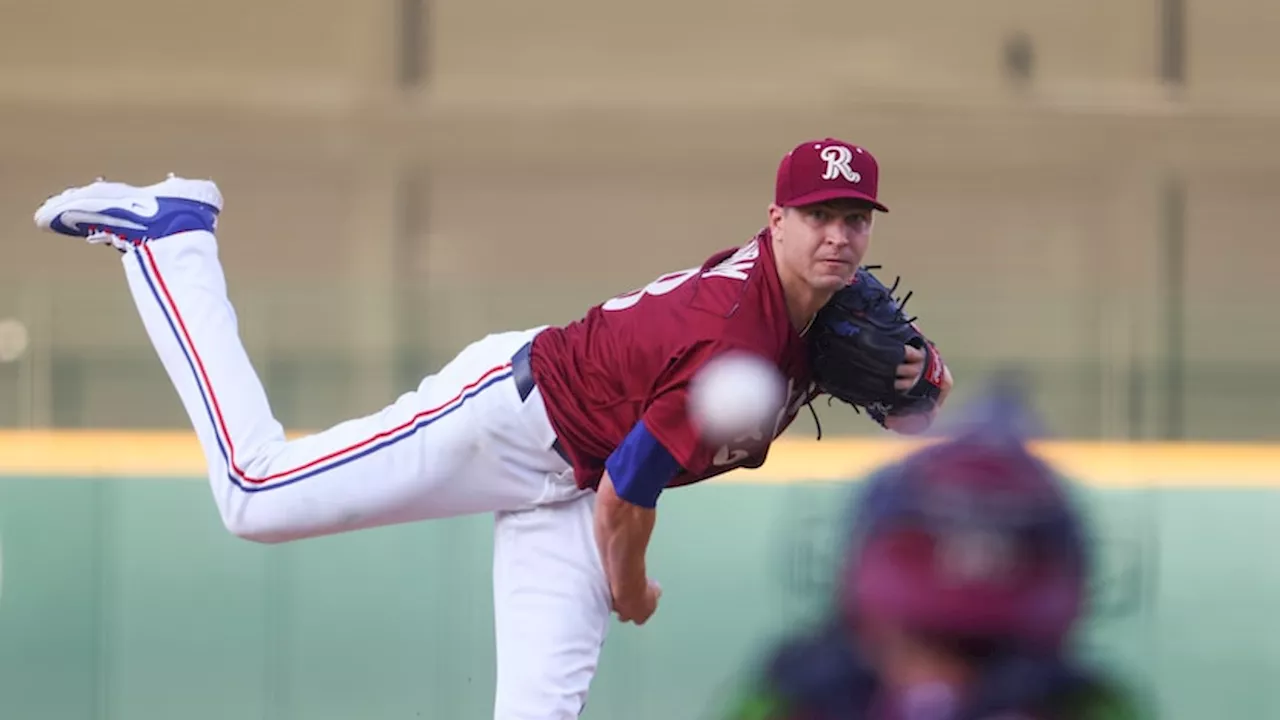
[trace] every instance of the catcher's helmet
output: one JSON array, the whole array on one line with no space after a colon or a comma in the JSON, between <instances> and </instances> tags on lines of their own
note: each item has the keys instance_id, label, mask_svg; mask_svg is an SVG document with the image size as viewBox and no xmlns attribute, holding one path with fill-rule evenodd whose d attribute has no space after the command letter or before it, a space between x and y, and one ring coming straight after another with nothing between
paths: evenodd
<instances>
[{"instance_id":1,"label":"catcher's helmet","mask_svg":"<svg viewBox=\"0 0 1280 720\"><path fill-rule=\"evenodd\" d=\"M1086 597L1088 564L1081 523L1066 488L1047 465L1033 455L1013 428L996 420L972 426L954 439L930 445L871 477L854 510L853 536L839 594L841 610L853 625L870 618L888 619L909 628L943 636L1011 642L1026 647L1056 648L1063 642L1083 610Z\"/></svg>"}]
</instances>

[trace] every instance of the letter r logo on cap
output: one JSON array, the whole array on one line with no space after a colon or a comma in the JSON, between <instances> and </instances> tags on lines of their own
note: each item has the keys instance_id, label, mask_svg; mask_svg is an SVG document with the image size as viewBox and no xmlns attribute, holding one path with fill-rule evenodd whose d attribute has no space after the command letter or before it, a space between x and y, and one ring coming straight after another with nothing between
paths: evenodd
<instances>
[{"instance_id":1,"label":"letter r logo on cap","mask_svg":"<svg viewBox=\"0 0 1280 720\"><path fill-rule=\"evenodd\" d=\"M822 176L823 180L833 180L840 176L849 182L856 183L861 182L861 175L850 167L853 155L850 149L842 145L834 145L823 148L820 152L820 158L826 162L825 170Z\"/></svg>"}]
</instances>

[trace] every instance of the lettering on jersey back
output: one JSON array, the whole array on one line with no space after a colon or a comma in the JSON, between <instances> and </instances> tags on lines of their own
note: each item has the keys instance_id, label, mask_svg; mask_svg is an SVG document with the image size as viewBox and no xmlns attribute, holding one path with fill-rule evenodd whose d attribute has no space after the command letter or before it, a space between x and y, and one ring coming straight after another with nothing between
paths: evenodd
<instances>
[{"instance_id":1,"label":"lettering on jersey back","mask_svg":"<svg viewBox=\"0 0 1280 720\"><path fill-rule=\"evenodd\" d=\"M702 278L723 277L744 281L748 279L749 273L754 266L759 257L759 249L757 241L753 240L731 256L702 274Z\"/></svg>"}]
</instances>

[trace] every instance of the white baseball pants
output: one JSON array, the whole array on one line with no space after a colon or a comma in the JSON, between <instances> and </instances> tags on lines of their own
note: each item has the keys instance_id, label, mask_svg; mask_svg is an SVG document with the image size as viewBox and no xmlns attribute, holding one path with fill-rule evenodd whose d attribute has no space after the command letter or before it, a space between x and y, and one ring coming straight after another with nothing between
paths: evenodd
<instances>
[{"instance_id":1,"label":"white baseball pants","mask_svg":"<svg viewBox=\"0 0 1280 720\"><path fill-rule=\"evenodd\" d=\"M237 536L260 542L281 542L393 524L483 512L495 513L494 591L497 671L494 720L565 720L577 717L583 707L610 618L609 592L593 533L594 493L576 488L569 465L551 448L555 437L537 388L518 387L511 360L539 329L490 335L470 345L440 370L378 412L341 423L311 436L287 440L239 337L235 312L228 298L213 234L190 231L128 250L123 259L130 288L148 334L192 422L207 461L212 492L225 526Z\"/></svg>"}]
</instances>

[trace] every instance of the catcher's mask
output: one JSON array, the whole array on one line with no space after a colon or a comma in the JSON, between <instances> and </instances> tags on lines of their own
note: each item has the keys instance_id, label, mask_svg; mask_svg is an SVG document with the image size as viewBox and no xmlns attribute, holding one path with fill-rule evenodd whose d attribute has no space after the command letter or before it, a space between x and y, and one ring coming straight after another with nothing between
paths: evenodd
<instances>
[{"instance_id":1,"label":"catcher's mask","mask_svg":"<svg viewBox=\"0 0 1280 720\"><path fill-rule=\"evenodd\" d=\"M1080 521L1063 486L1046 465L1030 453L1021 439L1007 432L990 428L973 430L956 439L927 447L871 477L858 506L839 599L842 612L854 626L867 619L889 620L912 630L960 639L987 640L1052 651L1062 644L1084 609L1087 584L1087 560Z\"/></svg>"}]
</instances>

